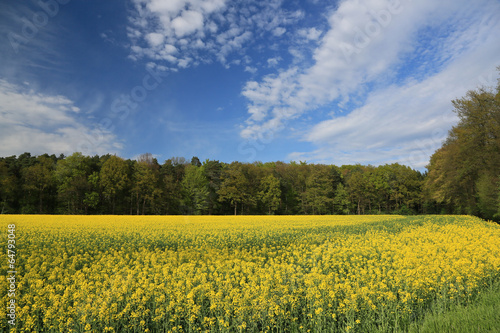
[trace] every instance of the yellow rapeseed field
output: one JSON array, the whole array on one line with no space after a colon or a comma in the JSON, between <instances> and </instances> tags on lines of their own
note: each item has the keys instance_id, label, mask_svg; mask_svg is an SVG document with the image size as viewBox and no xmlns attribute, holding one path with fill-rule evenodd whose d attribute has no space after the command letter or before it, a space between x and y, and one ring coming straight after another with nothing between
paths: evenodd
<instances>
[{"instance_id":1,"label":"yellow rapeseed field","mask_svg":"<svg viewBox=\"0 0 500 333\"><path fill-rule=\"evenodd\" d=\"M235 217L193 216L70 216L2 215L0 219L2 229L0 242L2 267L0 285L2 301L0 331L23 332L366 332L406 327L433 306L467 302L500 277L500 229L498 225L467 216L241 216ZM8 295L8 225L15 225L15 306L15 325L9 325L7 304L13 298Z\"/></svg>"}]
</instances>

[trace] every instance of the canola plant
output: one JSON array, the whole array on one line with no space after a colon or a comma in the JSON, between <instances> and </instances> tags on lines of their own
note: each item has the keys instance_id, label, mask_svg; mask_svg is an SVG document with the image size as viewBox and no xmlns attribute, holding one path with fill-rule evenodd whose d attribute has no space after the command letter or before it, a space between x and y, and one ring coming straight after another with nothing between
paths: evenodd
<instances>
[{"instance_id":1,"label":"canola plant","mask_svg":"<svg viewBox=\"0 0 500 333\"><path fill-rule=\"evenodd\" d=\"M432 307L456 303L467 303L500 277L500 229L498 225L468 216L226 216L68 216L2 215L0 219L1 235L0 239L2 268L0 286L2 300L0 331L21 332L362 332L404 329ZM15 225L15 297L9 296L8 227ZM14 298L16 306L14 324L8 322L8 304Z\"/></svg>"}]
</instances>

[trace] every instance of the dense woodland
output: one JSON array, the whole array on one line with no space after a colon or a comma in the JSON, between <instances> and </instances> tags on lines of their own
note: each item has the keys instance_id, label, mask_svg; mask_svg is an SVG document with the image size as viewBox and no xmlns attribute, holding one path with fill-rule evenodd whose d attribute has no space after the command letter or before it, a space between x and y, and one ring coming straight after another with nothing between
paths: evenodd
<instances>
[{"instance_id":1,"label":"dense woodland","mask_svg":"<svg viewBox=\"0 0 500 333\"><path fill-rule=\"evenodd\" d=\"M341 167L302 163L223 163L211 160L201 162L194 156L189 162L182 158L172 158L161 164L150 154L144 154L137 160L127 160L111 155L89 157L78 153L66 157L45 155L34 157L27 153L18 156L5 158L0 161L1 197L1 208L4 213L122 214L358 214L398 212L427 212L422 195L423 174L408 167L396 164L377 167L354 165Z\"/></svg>"},{"instance_id":2,"label":"dense woodland","mask_svg":"<svg viewBox=\"0 0 500 333\"><path fill-rule=\"evenodd\" d=\"M113 155L87 156L77 153L67 156L44 155L36 156L26 153L19 156L0 158L0 213L97 214L360 214L427 214L438 213L471 214L485 218L500 220L500 86L494 91L482 89L469 92L466 97L452 102L461 121L450 132L445 143L432 157L426 174L399 164L377 166L347 165L339 166L315 164L274 162L270 163L225 163L213 160L200 161L197 157L187 160L183 158L171 158L161 164L150 154L143 154L137 160L123 159Z\"/></svg>"}]
</instances>

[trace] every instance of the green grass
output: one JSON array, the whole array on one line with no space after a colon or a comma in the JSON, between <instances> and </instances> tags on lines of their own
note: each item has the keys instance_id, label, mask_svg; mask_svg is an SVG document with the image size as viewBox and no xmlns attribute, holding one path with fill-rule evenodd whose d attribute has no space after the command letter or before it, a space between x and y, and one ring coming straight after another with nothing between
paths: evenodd
<instances>
[{"instance_id":1,"label":"green grass","mask_svg":"<svg viewBox=\"0 0 500 333\"><path fill-rule=\"evenodd\" d=\"M456 305L447 310L435 310L427 315L422 321L412 324L408 333L475 333L500 332L500 283L498 282L489 289L482 292L477 299L467 306L460 305Z\"/></svg>"}]
</instances>

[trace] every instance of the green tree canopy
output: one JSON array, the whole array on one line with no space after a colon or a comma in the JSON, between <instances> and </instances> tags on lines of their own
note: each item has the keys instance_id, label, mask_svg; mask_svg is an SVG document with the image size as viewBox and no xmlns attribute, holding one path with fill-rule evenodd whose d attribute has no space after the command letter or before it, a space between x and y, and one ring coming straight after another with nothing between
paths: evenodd
<instances>
[{"instance_id":1,"label":"green tree canopy","mask_svg":"<svg viewBox=\"0 0 500 333\"><path fill-rule=\"evenodd\" d=\"M280 204L281 199L281 195L280 182L272 173L263 178L260 185L260 190L258 194L259 198L264 204L268 209L269 214L273 214L278 208Z\"/></svg>"},{"instance_id":2,"label":"green tree canopy","mask_svg":"<svg viewBox=\"0 0 500 333\"><path fill-rule=\"evenodd\" d=\"M499 199L500 175L500 84L495 91L487 90L483 88L468 92L465 97L453 101L454 110L459 118L459 123L451 129L444 145L432 155L428 168L429 172L425 185L426 191L430 197L446 207L454 213L476 214L489 219L500 219L500 203Z\"/></svg>"},{"instance_id":3,"label":"green tree canopy","mask_svg":"<svg viewBox=\"0 0 500 333\"><path fill-rule=\"evenodd\" d=\"M125 160L116 156L111 156L103 163L99 176L99 183L102 189L103 196L112 206L112 213L115 214L116 204L116 199L125 189L129 182L129 167Z\"/></svg>"}]
</instances>

